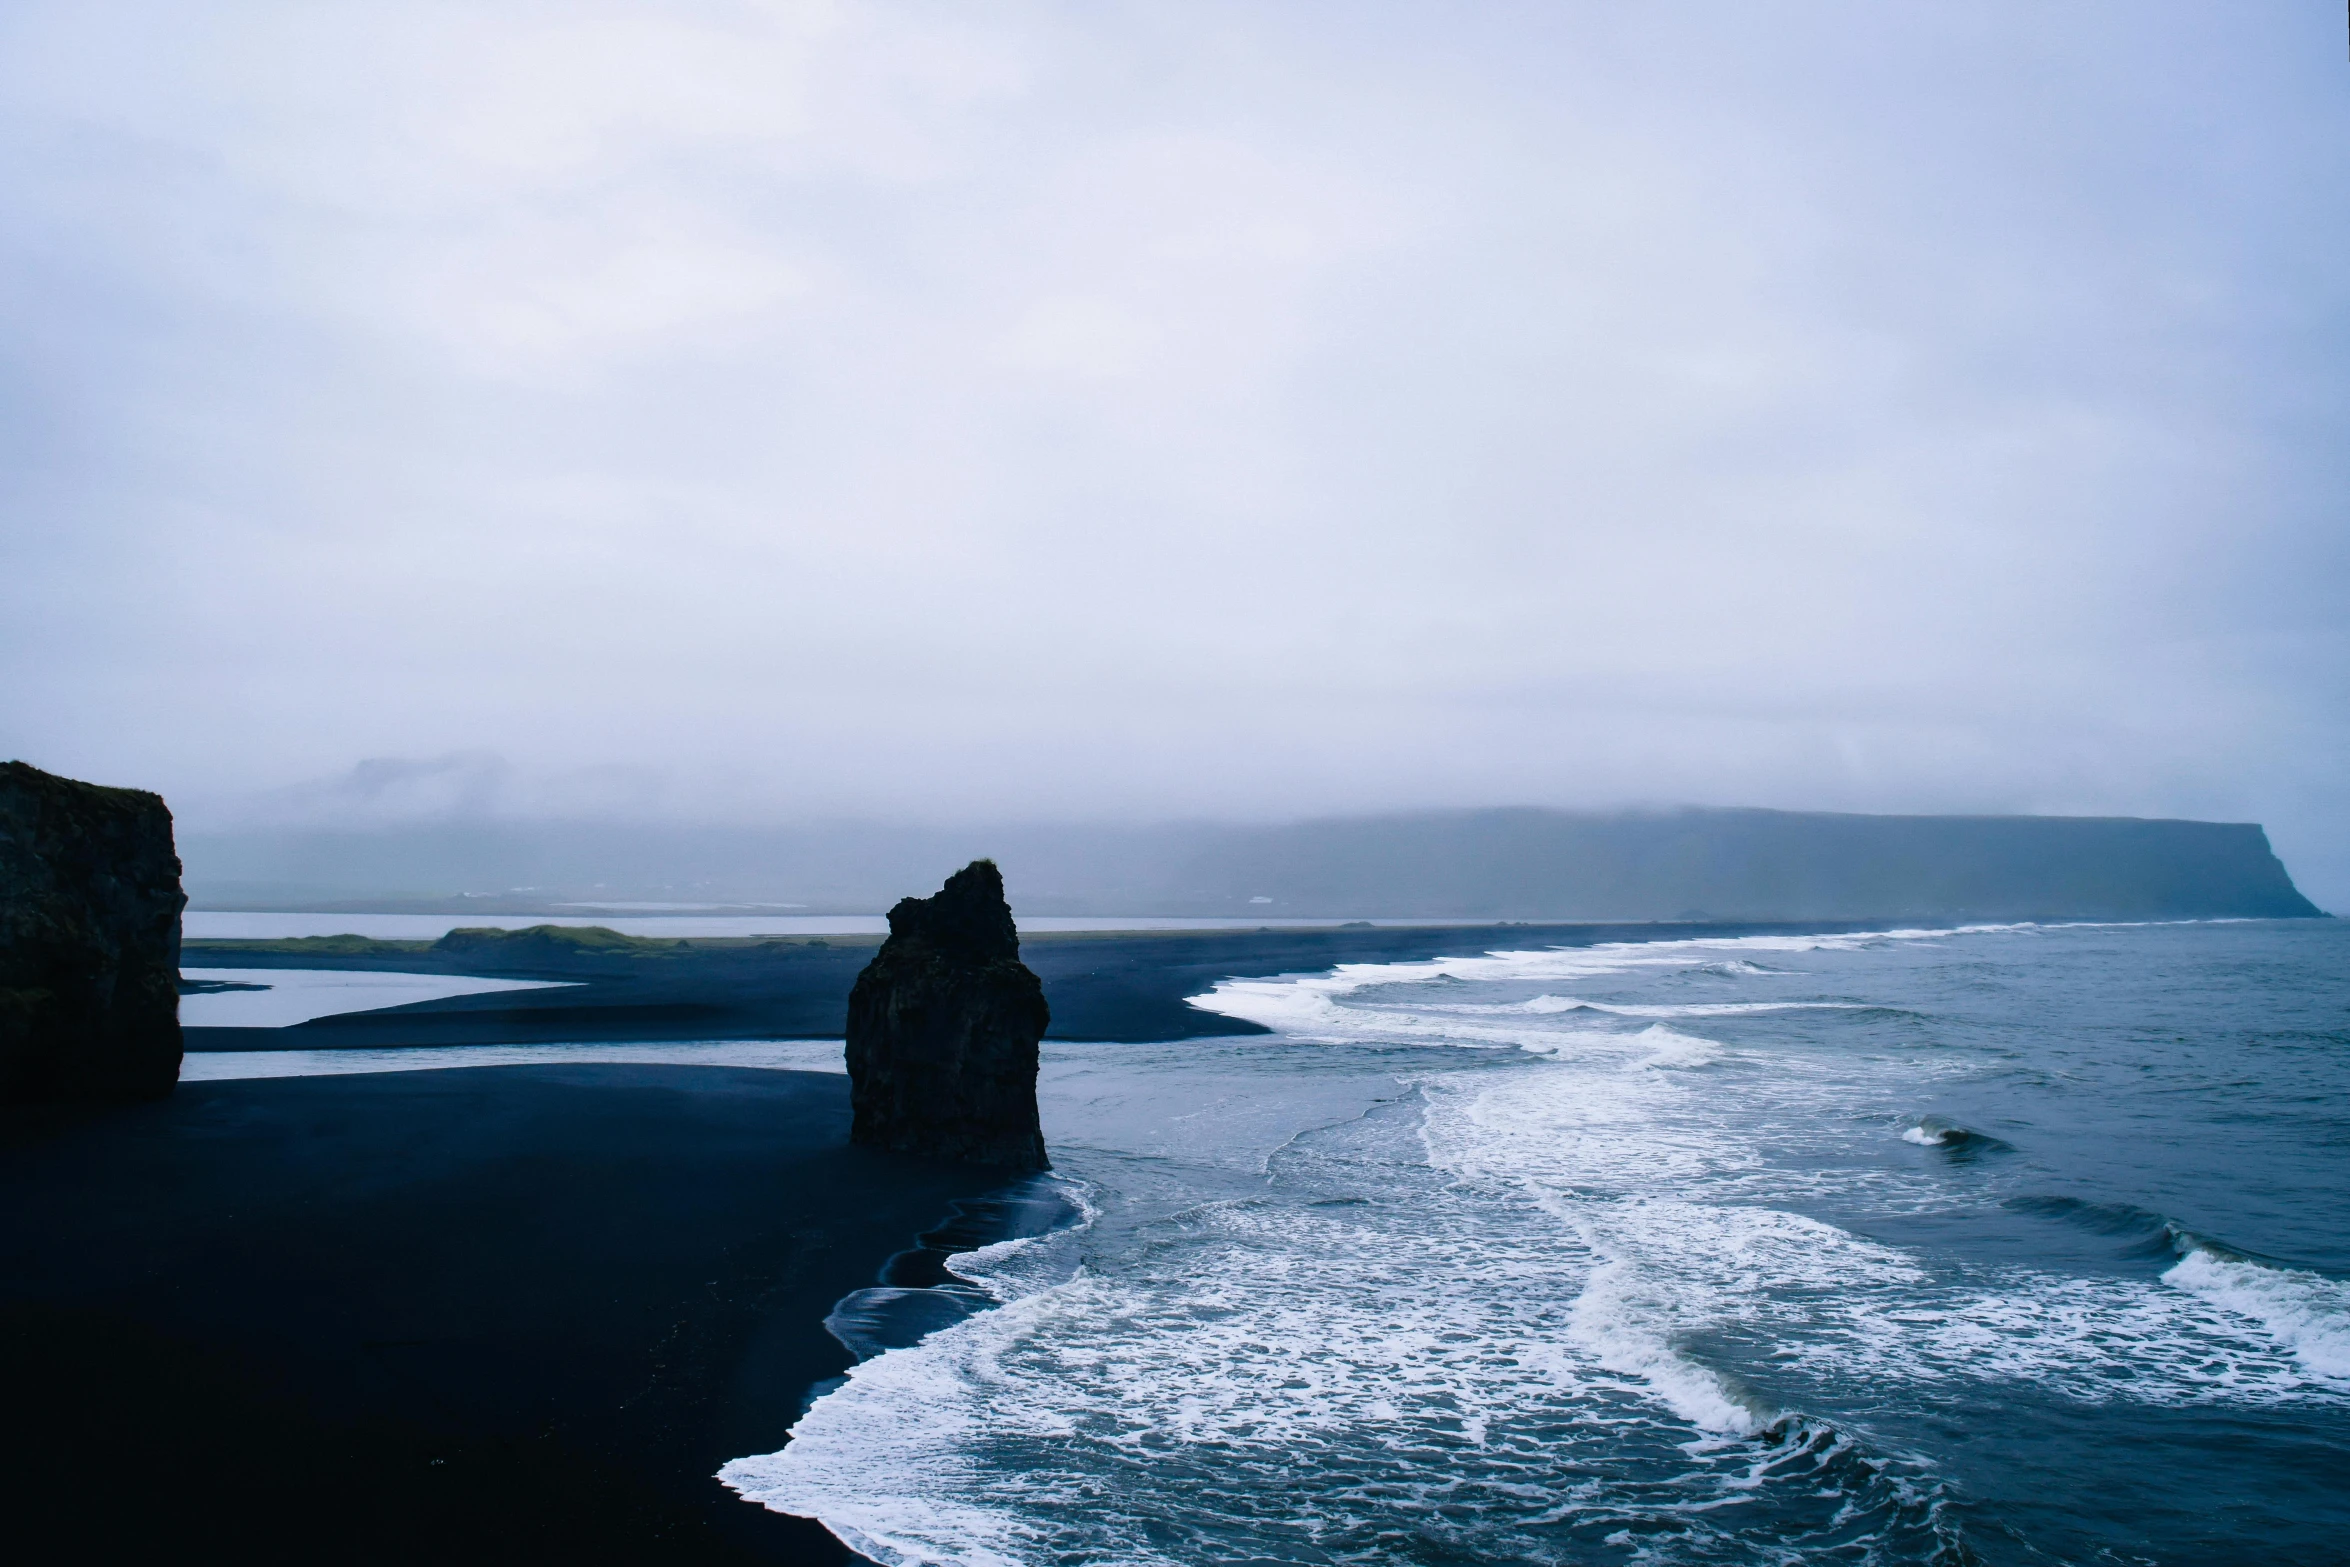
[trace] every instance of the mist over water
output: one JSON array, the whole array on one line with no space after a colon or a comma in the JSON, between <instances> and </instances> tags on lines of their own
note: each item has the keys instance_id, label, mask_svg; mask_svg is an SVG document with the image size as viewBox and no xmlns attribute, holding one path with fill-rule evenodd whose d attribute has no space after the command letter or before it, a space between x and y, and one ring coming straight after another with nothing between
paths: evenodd
<instances>
[{"instance_id":1,"label":"mist over water","mask_svg":"<svg viewBox=\"0 0 2350 1567\"><path fill-rule=\"evenodd\" d=\"M2350 1520L2331 1474L2350 1427L2350 1190L2344 1181L2344 938L2333 921L2294 925L1982 929L1504 953L1222 985L1201 1004L1276 1028L1272 1039L1049 1048L1043 1096L1057 1170L1081 1221L951 1263L996 1308L869 1360L809 1410L783 1452L730 1465L729 1482L890 1562L1820 1562L2240 1561L2247 1539L2284 1559L2323 1559Z\"/></svg>"}]
</instances>

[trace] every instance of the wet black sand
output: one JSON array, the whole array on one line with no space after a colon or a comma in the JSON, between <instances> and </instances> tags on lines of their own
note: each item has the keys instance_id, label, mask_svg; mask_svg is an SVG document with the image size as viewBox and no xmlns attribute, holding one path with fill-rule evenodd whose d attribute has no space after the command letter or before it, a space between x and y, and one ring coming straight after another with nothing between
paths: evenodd
<instances>
[{"instance_id":1,"label":"wet black sand","mask_svg":"<svg viewBox=\"0 0 2350 1567\"><path fill-rule=\"evenodd\" d=\"M724 1459L779 1447L809 1387L849 1364L822 1319L963 1199L992 1189L988 1175L849 1149L845 1078L803 1073L597 1064L186 1084L167 1103L96 1111L14 1110L0 1127L0 1369L8 1395L0 1496L13 1561L233 1560L250 1563L798 1563L854 1560L818 1527L743 1504L709 1477Z\"/></svg>"},{"instance_id":2,"label":"wet black sand","mask_svg":"<svg viewBox=\"0 0 2350 1567\"><path fill-rule=\"evenodd\" d=\"M539 955L515 962L417 951L325 957L269 952L259 945L211 941L187 944L182 960L189 967L378 969L572 981L565 989L461 997L318 1020L288 1028L186 1030L189 1050L243 1050L527 1043L842 1037L849 989L881 938L841 936L820 941L697 941L661 955ZM1498 925L1055 933L1023 937L1022 958L1042 979L1053 1016L1049 1039L1134 1042L1264 1032L1260 1027L1199 1010L1185 1002L1223 978L1320 971L1339 963L1407 961L1505 948L1846 928L1818 925Z\"/></svg>"}]
</instances>

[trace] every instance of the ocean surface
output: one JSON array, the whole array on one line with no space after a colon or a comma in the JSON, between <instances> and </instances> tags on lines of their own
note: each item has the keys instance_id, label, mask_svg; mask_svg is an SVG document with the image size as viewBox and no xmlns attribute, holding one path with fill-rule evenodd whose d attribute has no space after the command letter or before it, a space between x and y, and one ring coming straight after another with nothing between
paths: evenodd
<instances>
[{"instance_id":1,"label":"ocean surface","mask_svg":"<svg viewBox=\"0 0 2350 1567\"><path fill-rule=\"evenodd\" d=\"M869 1357L810 1404L781 1453L743 1457L723 1477L766 1505L813 1516L883 1563L2321 1563L2350 1561L2350 922L1914 930L1499 953L1223 985L1199 1004L1278 1032L1162 1045L1048 1045L1041 1095L1057 1170L1030 1193L1047 1232L955 1255L936 1288L875 1288L840 1304L834 1330Z\"/></svg>"}]
</instances>

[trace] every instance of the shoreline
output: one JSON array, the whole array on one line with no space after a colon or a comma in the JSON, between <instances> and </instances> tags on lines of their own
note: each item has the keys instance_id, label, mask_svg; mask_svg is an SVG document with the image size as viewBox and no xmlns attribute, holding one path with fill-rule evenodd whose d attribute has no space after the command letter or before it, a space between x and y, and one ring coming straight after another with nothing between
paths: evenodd
<instances>
[{"instance_id":1,"label":"shoreline","mask_svg":"<svg viewBox=\"0 0 2350 1567\"><path fill-rule=\"evenodd\" d=\"M831 1074L702 1066L512 1066L188 1083L170 1101L118 1110L11 1112L0 1125L0 1166L24 1200L0 1219L0 1318L21 1456L0 1481L15 1535L40 1559L110 1560L188 1550L269 1561L855 1562L821 1525L742 1502L714 1477L722 1462L779 1449L813 1387L845 1372L853 1357L824 1327L840 1302L889 1279L1012 1184L1005 1176L848 1147L845 1079Z\"/></svg>"},{"instance_id":2,"label":"shoreline","mask_svg":"<svg viewBox=\"0 0 2350 1567\"><path fill-rule=\"evenodd\" d=\"M282 942L191 941L183 944L182 965L210 970L326 968L566 981L562 989L472 995L328 1017L280 1028L187 1028L183 1036L188 1052L527 1044L842 1038L849 990L882 938L876 934L797 939L713 938L564 952L547 945L434 950L431 943L363 943L326 950ZM1882 922L1559 924L1494 923L1441 926L1343 926L1165 931L1047 932L1022 937L1022 959L1042 979L1054 1019L1045 1038L1062 1042L1139 1043L1265 1033L1263 1027L1195 1009L1186 1001L1224 979L1318 972L1343 964L1407 962L1521 946L1582 946L1773 934L1826 934L1885 928Z\"/></svg>"}]
</instances>

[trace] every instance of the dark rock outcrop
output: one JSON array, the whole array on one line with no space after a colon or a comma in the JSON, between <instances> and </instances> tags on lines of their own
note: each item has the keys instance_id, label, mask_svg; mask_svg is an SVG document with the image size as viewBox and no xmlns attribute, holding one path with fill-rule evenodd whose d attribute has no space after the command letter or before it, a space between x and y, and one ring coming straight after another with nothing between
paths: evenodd
<instances>
[{"instance_id":1,"label":"dark rock outcrop","mask_svg":"<svg viewBox=\"0 0 2350 1567\"><path fill-rule=\"evenodd\" d=\"M163 1097L176 1085L183 1045L177 1013L180 916L184 903L169 811L158 795L58 778L18 761L0 764L0 1100Z\"/></svg>"},{"instance_id":2,"label":"dark rock outcrop","mask_svg":"<svg viewBox=\"0 0 2350 1567\"><path fill-rule=\"evenodd\" d=\"M1018 937L996 865L981 859L956 872L931 899L901 899L889 913L890 937L859 976L850 997L846 1033L853 1112L852 1142L875 1148L1026 1170L1049 1169L1037 1109L1038 1044L1050 1021L1040 981L1019 959Z\"/></svg>"}]
</instances>

